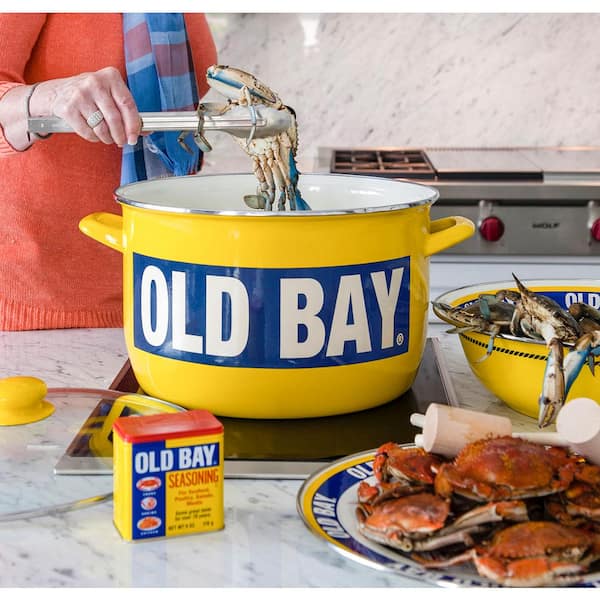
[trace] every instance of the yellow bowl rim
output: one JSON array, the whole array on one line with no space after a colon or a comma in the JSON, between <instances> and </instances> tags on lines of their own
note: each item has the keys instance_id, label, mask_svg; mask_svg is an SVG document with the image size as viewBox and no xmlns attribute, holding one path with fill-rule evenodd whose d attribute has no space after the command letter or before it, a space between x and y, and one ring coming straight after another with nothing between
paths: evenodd
<instances>
[{"instance_id":1,"label":"yellow bowl rim","mask_svg":"<svg viewBox=\"0 0 600 600\"><path fill-rule=\"evenodd\" d=\"M517 291L517 287L514 281L505 280L493 282L485 282L463 286L447 291L438 296L432 303L432 310L436 316L447 323L456 326L455 322L449 320L435 308L435 303L443 303L454 307L465 303L482 293L504 289ZM526 287L534 292L538 290L551 291L563 291L600 292L600 281L586 278L579 279L527 279L521 280ZM539 340L514 336L507 334L498 334L496 338L528 344L545 345L544 340ZM469 332L490 338L490 334L482 332ZM574 345L565 343L565 348Z\"/></svg>"}]
</instances>

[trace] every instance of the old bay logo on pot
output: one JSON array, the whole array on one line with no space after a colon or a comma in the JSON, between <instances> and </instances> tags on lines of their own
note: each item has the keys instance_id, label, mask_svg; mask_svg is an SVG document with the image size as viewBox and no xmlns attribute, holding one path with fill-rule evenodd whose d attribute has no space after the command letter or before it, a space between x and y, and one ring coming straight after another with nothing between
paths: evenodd
<instances>
[{"instance_id":1,"label":"old bay logo on pot","mask_svg":"<svg viewBox=\"0 0 600 600\"><path fill-rule=\"evenodd\" d=\"M366 362L405 353L408 348L409 327L410 257L356 265L308 268L264 269L205 265L159 259L133 253L134 300L134 346L147 352L179 360L212 365L277 368L317 367Z\"/></svg>"}]
</instances>

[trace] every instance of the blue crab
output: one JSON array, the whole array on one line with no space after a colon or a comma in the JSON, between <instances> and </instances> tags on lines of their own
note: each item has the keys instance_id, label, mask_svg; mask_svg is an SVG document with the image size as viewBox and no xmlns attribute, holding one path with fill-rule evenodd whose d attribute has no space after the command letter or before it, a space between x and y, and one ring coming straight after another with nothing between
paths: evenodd
<instances>
[{"instance_id":1,"label":"blue crab","mask_svg":"<svg viewBox=\"0 0 600 600\"><path fill-rule=\"evenodd\" d=\"M594 359L600 355L600 312L591 306L580 303L566 310L548 296L532 292L513 274L518 290L501 290L494 294L481 295L478 300L466 307L453 307L437 302L433 303L436 314L456 326L448 332L474 331L491 335L487 350L478 363L490 356L496 336L506 334L545 341L548 352L541 393L539 399L538 425L542 428L553 423L573 384L586 363L594 374ZM565 358L564 348L565 343L572 347Z\"/></svg>"},{"instance_id":2,"label":"blue crab","mask_svg":"<svg viewBox=\"0 0 600 600\"><path fill-rule=\"evenodd\" d=\"M507 333L514 313L514 305L500 301L495 295L481 294L477 301L466 307L455 307L439 302L433 302L434 309L448 321L453 323L454 327L448 330L447 333L465 333L471 331L490 334L490 338L485 354L475 362L481 362L491 355L496 337L502 333Z\"/></svg>"},{"instance_id":3,"label":"blue crab","mask_svg":"<svg viewBox=\"0 0 600 600\"><path fill-rule=\"evenodd\" d=\"M254 128L247 139L235 138L238 143L253 160L253 171L258 180L257 194L244 197L246 204L252 208L272 210L277 193L277 210L284 210L287 204L291 210L310 210L309 205L302 198L297 188L299 174L296 164L296 155L298 143L297 125L294 111L291 107L284 105L278 95L253 75L235 67L220 65L213 65L207 69L207 81L210 87L228 98L229 102L224 111L233 106L247 106L252 118L256 121L256 107L262 105L289 112L291 124L286 131L265 137L256 137Z\"/></svg>"},{"instance_id":4,"label":"blue crab","mask_svg":"<svg viewBox=\"0 0 600 600\"><path fill-rule=\"evenodd\" d=\"M594 359L600 352L600 332L596 331L584 333L578 321L570 311L564 309L548 296L532 292L513 274L519 292L511 325L511 332L517 336L520 330L530 337L541 337L546 343L549 350L544 377L543 388L539 400L538 426L545 427L553 423L560 409L563 405L570 389L584 365L588 363L593 373ZM569 354L565 359L563 347L566 342L574 345Z\"/></svg>"}]
</instances>

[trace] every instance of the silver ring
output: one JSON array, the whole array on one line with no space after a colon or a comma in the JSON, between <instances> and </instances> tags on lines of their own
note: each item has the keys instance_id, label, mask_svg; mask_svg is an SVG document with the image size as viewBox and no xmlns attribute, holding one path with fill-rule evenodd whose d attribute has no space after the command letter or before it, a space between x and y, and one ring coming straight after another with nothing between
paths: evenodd
<instances>
[{"instance_id":1,"label":"silver ring","mask_svg":"<svg viewBox=\"0 0 600 600\"><path fill-rule=\"evenodd\" d=\"M104 120L104 116L102 112L99 110L97 110L88 117L86 121L89 127L93 129L94 128L98 125Z\"/></svg>"}]
</instances>

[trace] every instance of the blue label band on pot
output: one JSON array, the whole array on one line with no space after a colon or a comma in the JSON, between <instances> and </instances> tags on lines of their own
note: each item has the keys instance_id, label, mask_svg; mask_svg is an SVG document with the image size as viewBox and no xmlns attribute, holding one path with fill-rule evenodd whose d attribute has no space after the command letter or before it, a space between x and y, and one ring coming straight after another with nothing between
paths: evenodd
<instances>
[{"instance_id":1,"label":"blue label band on pot","mask_svg":"<svg viewBox=\"0 0 600 600\"><path fill-rule=\"evenodd\" d=\"M409 335L410 257L364 264L328 267L282 269L262 269L203 265L158 259L133 253L134 296L133 313L134 345L143 351L179 360L203 364L260 368L293 368L331 366L372 361L405 353L408 348Z\"/></svg>"}]
</instances>

